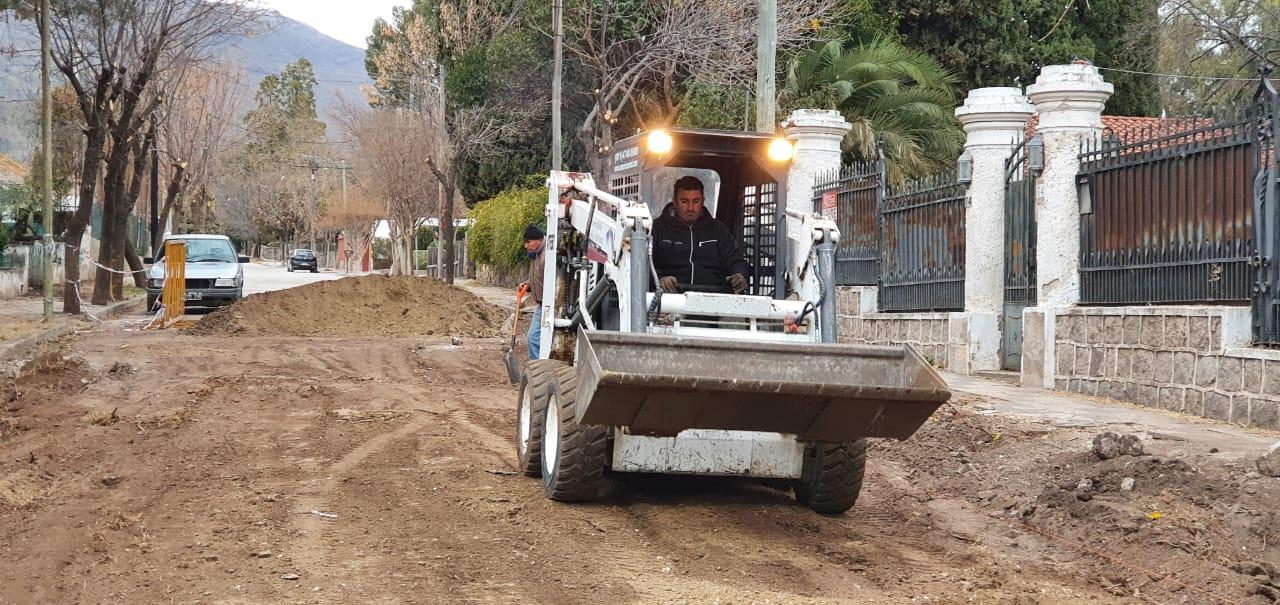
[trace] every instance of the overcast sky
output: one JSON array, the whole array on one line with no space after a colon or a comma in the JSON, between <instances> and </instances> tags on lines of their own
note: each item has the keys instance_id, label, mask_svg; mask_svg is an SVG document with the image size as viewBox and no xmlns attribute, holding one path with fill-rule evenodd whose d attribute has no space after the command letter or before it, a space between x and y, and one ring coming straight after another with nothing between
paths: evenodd
<instances>
[{"instance_id":1,"label":"overcast sky","mask_svg":"<svg viewBox=\"0 0 1280 605\"><path fill-rule=\"evenodd\" d=\"M334 38L363 49L366 45L365 41L371 32L374 20L379 17L389 19L394 6L409 6L412 0L257 0L262 6L274 9L286 16L306 24Z\"/></svg>"}]
</instances>

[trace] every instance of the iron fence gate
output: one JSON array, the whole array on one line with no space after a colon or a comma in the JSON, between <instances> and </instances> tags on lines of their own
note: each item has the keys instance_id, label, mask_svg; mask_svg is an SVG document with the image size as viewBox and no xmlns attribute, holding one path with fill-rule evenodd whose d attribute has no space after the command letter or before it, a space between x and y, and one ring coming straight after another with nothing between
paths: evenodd
<instances>
[{"instance_id":1,"label":"iron fence gate","mask_svg":"<svg viewBox=\"0 0 1280 605\"><path fill-rule=\"evenodd\" d=\"M1252 288L1252 297L1255 343L1280 346L1280 93L1270 80L1268 71L1263 73L1260 89L1255 99L1253 117L1250 121L1251 133L1254 142L1253 165L1255 169L1252 205L1254 211L1256 238L1259 250L1252 263L1256 278Z\"/></svg>"},{"instance_id":2,"label":"iron fence gate","mask_svg":"<svg viewBox=\"0 0 1280 605\"><path fill-rule=\"evenodd\" d=\"M967 186L957 182L954 175L928 177L889 191L884 200L881 213L882 237L882 265L879 303L881 311L949 311L962 310L964 305L965 207Z\"/></svg>"},{"instance_id":3,"label":"iron fence gate","mask_svg":"<svg viewBox=\"0 0 1280 605\"><path fill-rule=\"evenodd\" d=\"M835 270L837 285L877 285L880 273L880 235L879 214L883 199L884 165L882 161L854 163L817 180L814 187L814 212L836 220L841 236L836 245Z\"/></svg>"},{"instance_id":4,"label":"iron fence gate","mask_svg":"<svg viewBox=\"0 0 1280 605\"><path fill-rule=\"evenodd\" d=\"M1249 301L1252 283L1250 261L1255 256L1254 211L1248 174L1254 146L1247 120L1223 122L1207 118L1163 119L1125 142L1109 132L1099 139L1087 142L1082 150L1078 189L1080 205L1080 273L1081 301L1085 304L1156 304Z\"/></svg>"},{"instance_id":5,"label":"iron fence gate","mask_svg":"<svg viewBox=\"0 0 1280 605\"><path fill-rule=\"evenodd\" d=\"M1043 142L1038 136L1019 143L1005 163L1005 193L1004 197L1005 233L1004 294L1001 356L1003 369L1020 370L1023 335L1022 324L1023 309L1037 303L1037 285L1035 267L1036 222L1035 217L1035 200L1037 181L1043 165Z\"/></svg>"}]
</instances>

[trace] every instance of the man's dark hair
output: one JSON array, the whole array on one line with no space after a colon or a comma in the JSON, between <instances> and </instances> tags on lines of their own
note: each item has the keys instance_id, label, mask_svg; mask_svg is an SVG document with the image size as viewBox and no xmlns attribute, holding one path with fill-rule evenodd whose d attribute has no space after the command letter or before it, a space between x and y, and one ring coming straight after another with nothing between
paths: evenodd
<instances>
[{"instance_id":1,"label":"man's dark hair","mask_svg":"<svg viewBox=\"0 0 1280 605\"><path fill-rule=\"evenodd\" d=\"M697 191L705 194L704 186L700 179L687 175L675 181L673 192L673 199L678 195L678 191L682 190L689 191Z\"/></svg>"}]
</instances>

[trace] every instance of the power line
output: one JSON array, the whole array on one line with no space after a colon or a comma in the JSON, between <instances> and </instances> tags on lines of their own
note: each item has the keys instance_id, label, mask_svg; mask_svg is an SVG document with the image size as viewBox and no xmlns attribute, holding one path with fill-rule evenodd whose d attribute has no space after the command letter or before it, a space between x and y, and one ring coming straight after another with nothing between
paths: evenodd
<instances>
[{"instance_id":1,"label":"power line","mask_svg":"<svg viewBox=\"0 0 1280 605\"><path fill-rule=\"evenodd\" d=\"M1095 66L1099 70L1141 75L1145 75L1162 77L1194 79L1209 81L1227 81L1250 82L1256 82L1260 81L1261 77L1248 78L1209 76L1195 76L1191 75L1151 72L1118 68Z\"/></svg>"}]
</instances>

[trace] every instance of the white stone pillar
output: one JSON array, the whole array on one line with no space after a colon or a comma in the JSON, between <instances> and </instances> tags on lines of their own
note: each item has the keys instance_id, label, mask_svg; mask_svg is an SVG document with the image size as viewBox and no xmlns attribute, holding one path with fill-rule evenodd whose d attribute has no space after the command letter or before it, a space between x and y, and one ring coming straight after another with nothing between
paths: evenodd
<instances>
[{"instance_id":1,"label":"white stone pillar","mask_svg":"<svg viewBox=\"0 0 1280 605\"><path fill-rule=\"evenodd\" d=\"M1079 211L1076 180L1079 167L1080 144L1085 139L1098 136L1103 128L1101 116L1105 103L1114 91L1113 85L1105 81L1094 66L1086 63L1045 66L1035 84L1028 87L1027 93L1039 114L1038 132L1043 136L1045 147L1045 168L1039 179L1036 198L1038 306L1059 308L1073 306L1079 302Z\"/></svg>"},{"instance_id":2,"label":"white stone pillar","mask_svg":"<svg viewBox=\"0 0 1280 605\"><path fill-rule=\"evenodd\" d=\"M1035 204L1037 227L1036 265L1038 298L1037 306L1024 311L1023 385L1053 389L1056 372L1056 318L1060 310L1076 305L1080 299L1079 258L1080 247L1079 210L1076 179L1078 174L1081 141L1100 135L1103 127L1101 117L1104 105L1114 91L1113 85L1105 81L1094 66L1083 61L1067 65L1044 66L1035 84L1028 87L1027 92L1039 115L1038 133L1043 136L1045 151L1045 168L1038 181ZM1029 360L1027 355L1035 355L1037 359Z\"/></svg>"},{"instance_id":3,"label":"white stone pillar","mask_svg":"<svg viewBox=\"0 0 1280 605\"><path fill-rule=\"evenodd\" d=\"M797 109L782 124L788 139L795 141L796 151L788 176L787 191L787 209L813 212L813 186L817 178L840 168L843 137L853 128L837 110Z\"/></svg>"},{"instance_id":4,"label":"white stone pillar","mask_svg":"<svg viewBox=\"0 0 1280 605\"><path fill-rule=\"evenodd\" d=\"M1003 313L1005 261L1005 163L1023 136L1034 109L1019 87L992 87L971 90L963 105L954 112L966 131L965 149L972 159L972 180L969 187L966 213L965 308L966 313L968 370L997 370L1001 367L1000 348L1000 318Z\"/></svg>"}]
</instances>

